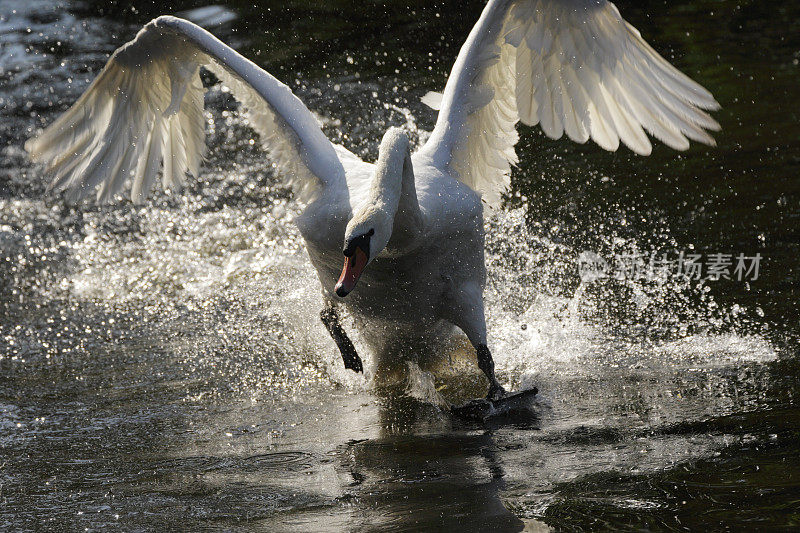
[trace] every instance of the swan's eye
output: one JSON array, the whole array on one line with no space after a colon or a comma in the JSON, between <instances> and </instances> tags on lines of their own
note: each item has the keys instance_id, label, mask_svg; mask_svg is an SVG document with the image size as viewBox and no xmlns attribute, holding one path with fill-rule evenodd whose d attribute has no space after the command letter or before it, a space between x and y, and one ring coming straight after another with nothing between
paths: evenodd
<instances>
[{"instance_id":1,"label":"swan's eye","mask_svg":"<svg viewBox=\"0 0 800 533\"><path fill-rule=\"evenodd\" d=\"M343 252L344 256L351 257L355 252L356 247L360 248L369 257L370 239L375 233L374 227L367 232L358 236L352 238L347 242Z\"/></svg>"}]
</instances>

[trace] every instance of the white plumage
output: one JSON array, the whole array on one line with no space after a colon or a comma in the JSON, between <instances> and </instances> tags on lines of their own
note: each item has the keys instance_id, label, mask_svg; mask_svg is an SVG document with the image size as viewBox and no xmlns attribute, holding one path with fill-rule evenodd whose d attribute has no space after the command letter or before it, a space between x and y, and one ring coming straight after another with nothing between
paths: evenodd
<instances>
[{"instance_id":1,"label":"white plumage","mask_svg":"<svg viewBox=\"0 0 800 533\"><path fill-rule=\"evenodd\" d=\"M130 178L132 199L139 202L146 197L160 170L164 187L174 189L182 184L187 172L197 175L205 150L204 92L199 76L199 67L206 67L227 84L249 112L250 119L268 153L302 194L312 190L320 180L344 184L344 169L313 116L289 88L201 28L185 20L165 16L154 20L143 28L135 39L115 52L101 73L75 105L38 137L27 142L25 147L33 159L45 162L47 171L54 176L52 188L68 191L73 198L85 196L97 187L97 199L104 200L121 191L124 183Z\"/></svg>"},{"instance_id":2,"label":"white plumage","mask_svg":"<svg viewBox=\"0 0 800 533\"><path fill-rule=\"evenodd\" d=\"M99 200L108 200L128 183L133 201L144 201L160 172L164 188L178 188L188 172L197 175L205 150L201 66L214 73L244 106L268 156L307 205L296 220L323 286L323 293L331 310L341 304L370 323L392 324L383 336L426 335L449 323L463 330L477 349L479 362L491 383L490 395L500 394L486 340L482 295L484 281L482 201L496 206L507 187L512 166L516 164L517 122L539 126L553 140L565 135L578 143L593 140L604 149L616 150L621 142L638 154L650 154L651 144L646 131L674 149L687 150L690 140L714 145L708 132L720 127L705 111L719 108L711 94L662 59L620 15L614 5L604 0L490 0L461 50L442 94L429 92L422 101L440 111L435 128L425 145L412 156L406 135L394 128L385 135L376 165L365 163L343 147L331 144L308 109L285 85L198 26L175 17L161 17L144 26L135 39L116 51L87 92L49 128L25 145L32 158L44 163L55 188L77 199L95 190ZM347 367L359 371L361 364L332 310L322 318L340 348Z\"/></svg>"},{"instance_id":3,"label":"white plumage","mask_svg":"<svg viewBox=\"0 0 800 533\"><path fill-rule=\"evenodd\" d=\"M509 182L510 166L518 162L513 148L517 140L515 125L518 120L530 126L539 124L546 135L556 140L566 133L571 140L583 143L590 138L605 150L616 150L621 142L639 155L649 155L652 146L644 130L674 149L686 150L690 139L713 146L715 141L705 130L719 131L719 125L705 111L720 108L710 93L669 64L644 41L637 30L622 19L614 4L603 0L491 0L465 43L441 97L427 96L425 101L441 109L434 132L421 151L431 154L435 161L456 171L463 182L482 193L489 205L496 205Z\"/></svg>"}]
</instances>

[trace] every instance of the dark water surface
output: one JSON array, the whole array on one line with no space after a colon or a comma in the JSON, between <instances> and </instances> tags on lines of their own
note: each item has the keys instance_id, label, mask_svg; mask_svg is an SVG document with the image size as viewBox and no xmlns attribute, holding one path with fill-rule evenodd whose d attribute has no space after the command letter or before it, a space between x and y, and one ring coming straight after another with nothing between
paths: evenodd
<instances>
[{"instance_id":1,"label":"dark water surface","mask_svg":"<svg viewBox=\"0 0 800 533\"><path fill-rule=\"evenodd\" d=\"M44 180L22 153L22 142L78 98L112 51L152 17L204 5L178 1L168 9L151 2L0 0L0 530L519 531L580 530L790 530L800 527L800 353L798 349L800 221L800 2L717 1L618 2L621 11L661 53L712 91L722 105L717 148L695 146L681 155L659 145L648 158L547 139L537 129L521 128L520 161L505 211L489 223L487 304L490 335L502 380L515 388L537 385L542 391L530 415L476 425L453 420L440 405L482 394L484 385L468 352L454 347L451 367L429 372L413 365L388 391L344 371L334 346L318 321L319 286L290 217L297 208L270 168L228 94L215 85L207 95L210 159L182 196L157 195L148 207L69 205L44 194ZM371 160L385 128L402 124L417 140L431 129L436 115L418 102L427 90L440 90L459 47L482 8L482 2L236 2L226 6L239 17L213 31L287 83L320 117L330 138ZM762 254L758 280L688 281L680 276L639 280L582 282L576 265L583 250L601 254Z\"/></svg>"}]
</instances>

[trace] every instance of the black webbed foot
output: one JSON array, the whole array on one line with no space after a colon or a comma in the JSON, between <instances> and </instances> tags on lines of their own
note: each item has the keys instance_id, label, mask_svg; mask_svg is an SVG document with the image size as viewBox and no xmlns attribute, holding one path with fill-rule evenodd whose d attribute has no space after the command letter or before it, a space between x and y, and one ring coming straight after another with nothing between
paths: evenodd
<instances>
[{"instance_id":1,"label":"black webbed foot","mask_svg":"<svg viewBox=\"0 0 800 533\"><path fill-rule=\"evenodd\" d=\"M363 373L363 363L358 355L354 346L342 327L338 313L334 307L329 307L322 310L320 314L320 318L333 339L339 348L345 368L352 370L357 373Z\"/></svg>"},{"instance_id":2,"label":"black webbed foot","mask_svg":"<svg viewBox=\"0 0 800 533\"><path fill-rule=\"evenodd\" d=\"M503 392L502 397L497 399L488 398L484 399L473 399L461 405L451 406L451 413L461 419L484 422L490 419L500 419L505 416L513 416L519 420L531 420L537 417L531 402L538 392L536 386L526 390L511 393Z\"/></svg>"}]
</instances>

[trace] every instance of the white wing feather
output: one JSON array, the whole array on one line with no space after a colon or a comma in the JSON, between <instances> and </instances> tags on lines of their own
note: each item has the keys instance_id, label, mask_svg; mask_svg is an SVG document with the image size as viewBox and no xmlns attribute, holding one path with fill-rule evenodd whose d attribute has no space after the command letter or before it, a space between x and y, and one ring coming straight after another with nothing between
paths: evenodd
<instances>
[{"instance_id":1,"label":"white wing feather","mask_svg":"<svg viewBox=\"0 0 800 533\"><path fill-rule=\"evenodd\" d=\"M164 188L175 189L183 183L187 172L197 175L205 150L204 91L199 76L199 67L203 66L215 73L247 110L251 124L261 136L262 143L280 171L290 180L299 194L305 198L321 186L344 187L344 169L332 145L322 132L315 118L289 88L201 28L187 21L173 17L160 17L146 25L133 40L116 51L98 77L76 103L36 138L24 145L33 159L45 163L47 171L53 177L52 188L65 191L76 200L97 188L98 200L108 200L130 182L132 200L139 202L146 197L161 170Z\"/></svg>"},{"instance_id":2,"label":"white wing feather","mask_svg":"<svg viewBox=\"0 0 800 533\"><path fill-rule=\"evenodd\" d=\"M606 0L490 0L460 52L439 102L427 94L426 101L441 106L434 132L420 152L428 154L436 164L450 167L465 184L482 193L485 201L495 206L509 183L510 167L518 162L513 148L518 139L514 125L519 121L529 125L540 124L546 136L558 140L565 132L570 139L583 144L590 138L606 150L615 151L621 142L638 154L648 155L652 147L645 130L672 148L686 150L691 140L714 146L715 142L706 130L719 131L719 124L703 110L715 110L720 107L709 92L673 67L644 41L637 30L622 18L614 5Z\"/></svg>"}]
</instances>

